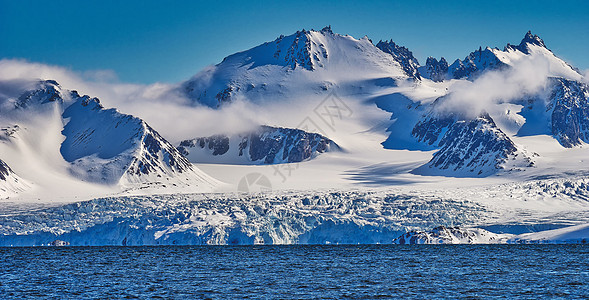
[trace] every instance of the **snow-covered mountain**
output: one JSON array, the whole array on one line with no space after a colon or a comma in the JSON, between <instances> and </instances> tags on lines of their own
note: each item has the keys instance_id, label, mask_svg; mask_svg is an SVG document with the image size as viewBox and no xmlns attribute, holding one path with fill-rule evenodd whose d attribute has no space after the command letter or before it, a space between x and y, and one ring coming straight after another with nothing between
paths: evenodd
<instances>
[{"instance_id":1,"label":"snow-covered mountain","mask_svg":"<svg viewBox=\"0 0 589 300\"><path fill-rule=\"evenodd\" d=\"M549 235L549 241L581 242L587 227L574 229L575 239L561 236L573 231L545 233L525 237L520 234L585 223L589 215L589 186L586 179L589 135L588 87L582 74L552 53L540 38L528 32L518 46L507 45L503 50L482 47L452 64L430 57L422 67L410 50L390 40L373 44L370 39L337 34L327 27L319 31L303 30L230 56L172 88L174 94L165 94L160 101L167 104L180 93L181 111L198 112L177 117L161 135L140 118L103 107L99 100L64 88L54 81L0 82L0 194L0 198L20 193L13 204L0 204L0 245L41 245L59 239L75 245L349 243L456 243L535 242ZM157 106L143 105L137 112L157 110L156 116L170 113L152 97ZM174 135L176 148L163 137L183 126L182 134ZM217 183L200 169L228 184L208 194ZM254 193L258 179L263 179L263 193Z\"/></svg>"},{"instance_id":2,"label":"snow-covered mountain","mask_svg":"<svg viewBox=\"0 0 589 300\"><path fill-rule=\"evenodd\" d=\"M410 148L420 150L439 149L428 164L413 171L417 174L461 176L488 176L500 170L508 171L521 170L534 165L533 157L539 149L537 145L523 145L513 139L528 136L551 135L564 147L578 146L586 141L587 87L578 71L552 53L538 36L528 31L518 46L507 45L503 50L487 47L473 52L463 60L457 60L449 67L444 57L439 61L431 57L427 59L426 66L418 68L424 78L417 90L421 89L424 94L429 86L443 90L434 100L415 95L415 91L378 97L375 102L381 108L393 113L394 124L389 127L391 134L383 144L385 148L396 149ZM495 92L496 96L487 100L480 100L475 97L485 98L488 89L501 89L500 85L493 88L493 81L508 87L513 86L514 91L507 93ZM484 108L476 106L477 101L483 102ZM406 131L407 126L412 128L410 136ZM476 109L484 109L478 115ZM540 66L530 67L531 63ZM401 105L392 102L406 103ZM456 98L463 102L456 102Z\"/></svg>"},{"instance_id":3,"label":"snow-covered mountain","mask_svg":"<svg viewBox=\"0 0 589 300\"><path fill-rule=\"evenodd\" d=\"M498 128L490 116L485 113L478 117L470 120L461 120L451 116L442 118L431 117L417 124L411 133L419 140L440 148L426 165L413 171L418 174L429 174L439 172L456 176L488 176L495 173L500 169L524 167L533 166L532 160L520 151L507 135Z\"/></svg>"},{"instance_id":4,"label":"snow-covered mountain","mask_svg":"<svg viewBox=\"0 0 589 300\"><path fill-rule=\"evenodd\" d=\"M206 181L204 176L195 170L191 163L144 121L136 117L119 113L114 109L104 109L97 98L91 98L87 96L79 96L76 92L72 92L73 103L66 108L63 114L64 118L69 119L62 132L65 137L60 149L65 160L71 164L71 171L75 177L90 181L117 184L143 183L153 181L158 181L158 178L171 178L187 174L200 182Z\"/></svg>"},{"instance_id":5,"label":"snow-covered mountain","mask_svg":"<svg viewBox=\"0 0 589 300\"><path fill-rule=\"evenodd\" d=\"M507 44L504 49L481 47L464 58L449 65L445 59L428 58L425 66L421 66L410 50L392 41L380 41L375 45L366 37L359 40L333 32L329 26L319 31L303 30L227 57L219 64L203 71L181 85L181 91L197 102L216 109L239 100L264 106L276 102L298 104L304 108L309 100L325 97L332 92L356 102L350 111L365 111L363 104L372 102L382 109L393 114L392 125L388 126L389 136L381 141L387 150L439 150L426 165L412 171L416 174L483 177L498 173L524 169L534 165L532 157L537 150L513 140L513 136L547 134L539 128L544 128L566 148L584 142L583 100L587 91L578 71L554 55L537 35L528 32L517 46ZM527 62L547 64L550 85L546 89L529 91L525 89L512 99L493 99L496 103L486 111L466 113L450 110L440 111L438 107L448 106L466 83L476 86L483 74L506 72L525 68ZM360 116L352 121L359 125L345 133L350 135L361 130L357 128L376 121ZM340 138L326 135L342 146L346 142ZM547 98L545 91L551 87L554 92ZM281 126L290 127L297 123L277 123ZM478 99L463 99L474 103ZM212 161L230 162L216 158Z\"/></svg>"},{"instance_id":6,"label":"snow-covered mountain","mask_svg":"<svg viewBox=\"0 0 589 300\"><path fill-rule=\"evenodd\" d=\"M303 97L325 91L351 80L358 81L387 77L407 77L398 59L380 50L366 37L359 40L347 35L335 34L329 26L319 31L304 29L288 36L281 36L272 42L268 42L248 50L228 56L220 63L199 73L181 85L181 90L196 102L215 108L245 97L250 101L261 103ZM414 64L412 59L409 64Z\"/></svg>"},{"instance_id":7,"label":"snow-covered mountain","mask_svg":"<svg viewBox=\"0 0 589 300\"><path fill-rule=\"evenodd\" d=\"M462 60L456 59L453 63L449 65L444 57L441 57L440 61L432 57L428 58L425 66L419 69L426 70L427 77L435 81L440 81L446 79L458 79L465 78L472 79L488 70L496 70L511 66L523 56L540 56L549 57L556 72L576 76L580 75L575 69L562 60L556 57L546 46L544 42L539 36L535 35L528 31L518 45L512 45L508 43L503 50L496 48L487 47L484 49L480 46L478 50L472 52Z\"/></svg>"},{"instance_id":8,"label":"snow-covered mountain","mask_svg":"<svg viewBox=\"0 0 589 300\"><path fill-rule=\"evenodd\" d=\"M120 113L115 109L105 109L97 98L92 98L86 95L80 96L77 92L64 89L55 81L47 80L28 84L32 87L16 97L8 97L2 101L2 121L13 125L4 130L0 145L8 163L14 166L20 176L35 184L48 184L43 173L53 174L49 177L65 177L74 182L78 181L131 188L140 185L152 185L199 186L208 191L216 181L203 173L195 167L175 148L145 122L137 117Z\"/></svg>"},{"instance_id":9,"label":"snow-covered mountain","mask_svg":"<svg viewBox=\"0 0 589 300\"><path fill-rule=\"evenodd\" d=\"M192 162L209 163L252 164L269 164L302 162L313 158L322 153L341 149L338 145L329 139L316 133L309 133L299 129L279 128L267 126L260 126L257 130L233 135L215 135L208 137L203 137L182 141L177 149Z\"/></svg>"}]
</instances>

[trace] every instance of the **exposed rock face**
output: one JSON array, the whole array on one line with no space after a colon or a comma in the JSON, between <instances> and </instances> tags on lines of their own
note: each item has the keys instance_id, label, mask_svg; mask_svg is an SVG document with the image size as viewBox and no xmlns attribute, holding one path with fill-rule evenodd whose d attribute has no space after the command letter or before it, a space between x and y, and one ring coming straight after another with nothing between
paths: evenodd
<instances>
[{"instance_id":1,"label":"exposed rock face","mask_svg":"<svg viewBox=\"0 0 589 300\"><path fill-rule=\"evenodd\" d=\"M28 107L32 103L38 104L42 104L50 102L58 102L62 103L63 101L60 91L59 85L56 81L52 80L47 80L39 82L39 88L37 89L27 91L22 94L15 103L15 108L24 108Z\"/></svg>"},{"instance_id":2,"label":"exposed rock face","mask_svg":"<svg viewBox=\"0 0 589 300\"><path fill-rule=\"evenodd\" d=\"M318 44L310 37L309 32L303 29L302 31L297 31L293 36L287 37L281 36L276 41L276 51L273 56L278 59L283 59L287 65L294 69L300 67L312 71L318 66L322 66L320 61L327 58L328 54L323 44ZM331 29L327 27L320 32L325 33L331 33Z\"/></svg>"},{"instance_id":3,"label":"exposed rock face","mask_svg":"<svg viewBox=\"0 0 589 300\"><path fill-rule=\"evenodd\" d=\"M408 232L393 240L393 244L487 244L504 242L510 235L500 234L496 234L480 228L465 228L440 226L428 231L414 231Z\"/></svg>"},{"instance_id":4,"label":"exposed rock face","mask_svg":"<svg viewBox=\"0 0 589 300\"><path fill-rule=\"evenodd\" d=\"M508 44L505 48L505 50L518 50L526 54L529 54L529 45L534 45L546 48L546 46L544 42L539 36L535 35L532 34L529 30L525 35L520 44L516 46Z\"/></svg>"},{"instance_id":5,"label":"exposed rock face","mask_svg":"<svg viewBox=\"0 0 589 300\"><path fill-rule=\"evenodd\" d=\"M484 70L493 69L498 69L508 66L500 60L492 50L492 49L487 47L486 49L479 48L479 50L471 53L462 61L457 59L453 64L449 66L448 71L452 78L458 79L463 78L470 77Z\"/></svg>"},{"instance_id":6,"label":"exposed rock face","mask_svg":"<svg viewBox=\"0 0 589 300\"><path fill-rule=\"evenodd\" d=\"M12 170L6 162L0 159L0 199L6 198L10 197L28 189L29 185Z\"/></svg>"},{"instance_id":7,"label":"exposed rock face","mask_svg":"<svg viewBox=\"0 0 589 300\"><path fill-rule=\"evenodd\" d=\"M430 79L436 82L440 82L446 79L448 71L448 64L444 57L441 57L440 61L432 57L428 57L426 63L426 70Z\"/></svg>"},{"instance_id":8,"label":"exposed rock face","mask_svg":"<svg viewBox=\"0 0 589 300\"><path fill-rule=\"evenodd\" d=\"M201 147L200 148L212 150L212 155L214 156L226 154L229 149L229 137L225 135L212 135L214 136L197 138L190 140L186 140L182 141L177 149L185 156L189 155L189 148Z\"/></svg>"},{"instance_id":9,"label":"exposed rock face","mask_svg":"<svg viewBox=\"0 0 589 300\"><path fill-rule=\"evenodd\" d=\"M105 184L152 183L164 180L168 181L182 174L182 183L198 185L203 183L205 175L197 172L196 168L169 143L144 121L134 116L123 114L114 109L105 109L100 103L99 99L85 95L81 96L75 91L71 91L61 88L57 82L49 80L39 82L33 89L25 91L15 102L15 112L24 113L26 109L34 119L39 113L56 124L56 129L65 124L61 132L53 130L47 134L54 135L61 155L70 165L69 170L77 179ZM9 140L20 127L14 127L2 129L0 140Z\"/></svg>"},{"instance_id":10,"label":"exposed rock face","mask_svg":"<svg viewBox=\"0 0 589 300\"><path fill-rule=\"evenodd\" d=\"M391 40L389 41L379 41L376 46L378 48L384 52L392 55L395 60L400 63L404 72L410 77L416 79L421 79L421 76L418 70L419 66L419 62L413 55L411 51L407 48L396 44Z\"/></svg>"},{"instance_id":11,"label":"exposed rock face","mask_svg":"<svg viewBox=\"0 0 589 300\"><path fill-rule=\"evenodd\" d=\"M465 78L470 78L477 75L484 70L500 69L509 66L499 58L497 53L502 53L498 48L494 49L487 47L483 50L481 46L479 50L472 52L463 60L456 60L453 64L449 66L448 71L449 76L456 79ZM528 31L518 46L507 44L503 51L519 51L525 54L530 54L530 46L532 45L546 48L546 47L542 39Z\"/></svg>"},{"instance_id":12,"label":"exposed rock face","mask_svg":"<svg viewBox=\"0 0 589 300\"><path fill-rule=\"evenodd\" d=\"M13 173L9 166L2 160L0 158L0 180L5 180Z\"/></svg>"},{"instance_id":13,"label":"exposed rock face","mask_svg":"<svg viewBox=\"0 0 589 300\"><path fill-rule=\"evenodd\" d=\"M485 113L473 120L458 120L451 116L438 118L433 116L419 122L411 133L420 141L440 148L426 165L422 166L419 173L428 168L454 173L460 176L488 176L503 168L503 164L510 159L515 159L518 155L518 149L508 136L499 129L489 115ZM519 158L524 166L531 166L531 160L522 154Z\"/></svg>"},{"instance_id":14,"label":"exposed rock face","mask_svg":"<svg viewBox=\"0 0 589 300\"><path fill-rule=\"evenodd\" d=\"M589 142L589 86L586 84L561 78L553 79L554 86L549 97L547 111L552 110L551 117L551 129L554 136L563 146L569 148L580 145L583 142Z\"/></svg>"},{"instance_id":15,"label":"exposed rock face","mask_svg":"<svg viewBox=\"0 0 589 300\"><path fill-rule=\"evenodd\" d=\"M66 161L72 162L74 174L91 181L110 183L117 183L122 176L133 182L142 182L144 176L169 176L193 170L192 164L154 130L141 119L120 113L114 109L104 109L97 98L91 98L87 96L79 96L76 92L72 92L72 98L77 100L64 111L63 118L70 118L62 133L66 137L61 147L61 152Z\"/></svg>"},{"instance_id":16,"label":"exposed rock face","mask_svg":"<svg viewBox=\"0 0 589 300\"><path fill-rule=\"evenodd\" d=\"M511 140L498 128L490 117L487 115L468 121L460 121L453 124L438 144L441 146L441 150L435 153L428 165L441 169L451 169L455 171L465 169L470 172L481 176L489 167L497 169L501 169L500 165L506 161L510 155L514 155L517 149Z\"/></svg>"},{"instance_id":17,"label":"exposed rock face","mask_svg":"<svg viewBox=\"0 0 589 300\"><path fill-rule=\"evenodd\" d=\"M182 141L177 149L194 162L215 162L217 157L222 157L223 161L227 162L275 164L280 163L291 163L304 161L312 158L318 154L339 149L333 141L319 134L306 132L298 129L279 128L267 126L260 126L257 130L250 132L229 136L225 135L217 135Z\"/></svg>"},{"instance_id":18,"label":"exposed rock face","mask_svg":"<svg viewBox=\"0 0 589 300\"><path fill-rule=\"evenodd\" d=\"M436 116L432 115L417 123L412 131L412 135L420 142L425 143L428 145L439 146L439 141L443 138L450 127L456 122L454 116Z\"/></svg>"}]
</instances>

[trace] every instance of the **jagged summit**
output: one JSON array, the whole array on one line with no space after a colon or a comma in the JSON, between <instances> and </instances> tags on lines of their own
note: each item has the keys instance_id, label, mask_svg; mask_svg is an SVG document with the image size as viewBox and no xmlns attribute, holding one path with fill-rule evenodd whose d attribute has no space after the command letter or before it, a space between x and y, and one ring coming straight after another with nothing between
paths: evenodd
<instances>
[{"instance_id":1,"label":"jagged summit","mask_svg":"<svg viewBox=\"0 0 589 300\"><path fill-rule=\"evenodd\" d=\"M324 44L317 35L325 36L334 34L329 25L319 31L302 29L289 36L281 35L272 42L267 42L257 47L226 57L223 62L230 60L235 56L239 57L243 54L249 55L249 61L254 64L250 68L260 65L269 64L277 64L294 69L301 68L311 71L319 67L323 66L322 60L327 58L327 54ZM255 54L264 54L269 46L271 47L276 46L271 56L274 60L266 60L270 57L264 57Z\"/></svg>"},{"instance_id":2,"label":"jagged summit","mask_svg":"<svg viewBox=\"0 0 589 300\"><path fill-rule=\"evenodd\" d=\"M427 58L425 67L428 78L436 82L440 82L446 79L448 71L448 64L444 57L441 57L439 61L435 58L431 56Z\"/></svg>"},{"instance_id":3,"label":"jagged summit","mask_svg":"<svg viewBox=\"0 0 589 300\"><path fill-rule=\"evenodd\" d=\"M380 78L406 79L412 76L419 76L417 70L418 62L407 48L388 43L389 49L388 54L378 48L366 37L356 39L348 35L342 35L333 32L330 25L318 31L304 29L287 36L282 35L274 40L226 57L222 62L199 73L180 86L180 92L185 94L196 103L215 108L219 108L241 98L254 102L263 102L271 99L275 101L277 95L285 96L294 95L305 97L326 91L341 82L352 84L352 81L374 80ZM308 95L301 96L301 92Z\"/></svg>"},{"instance_id":4,"label":"jagged summit","mask_svg":"<svg viewBox=\"0 0 589 300\"><path fill-rule=\"evenodd\" d=\"M526 54L530 54L529 45L533 45L545 48L547 48L544 42L538 35L534 35L531 31L528 31L525 35L523 39L521 41L519 45L515 46L508 43L506 47L505 46L504 51L508 51L509 50L514 51L518 50Z\"/></svg>"},{"instance_id":5,"label":"jagged summit","mask_svg":"<svg viewBox=\"0 0 589 300\"><path fill-rule=\"evenodd\" d=\"M546 47L543 40L537 35L533 35L530 30L525 35L520 44L520 46L527 43L537 45L542 47Z\"/></svg>"},{"instance_id":6,"label":"jagged summit","mask_svg":"<svg viewBox=\"0 0 589 300\"><path fill-rule=\"evenodd\" d=\"M457 59L449 68L447 77L457 79L465 78L469 79L473 79L486 70L496 70L508 67L513 66L515 62L528 55L535 55L539 57L543 57L554 67L553 69L557 72L556 76L571 75L575 76L580 75L579 71L557 57L547 48L544 42L538 35L534 35L531 31L527 31L519 45L513 45L508 43L503 50L496 48L486 47L482 47L472 52L463 60Z\"/></svg>"},{"instance_id":7,"label":"jagged summit","mask_svg":"<svg viewBox=\"0 0 589 300\"><path fill-rule=\"evenodd\" d=\"M462 61L458 59L448 67L452 78L458 79L468 77L474 74L478 74L480 71L490 69L499 69L508 65L497 57L496 50L488 47L485 48L479 47L479 49L471 53Z\"/></svg>"},{"instance_id":8,"label":"jagged summit","mask_svg":"<svg viewBox=\"0 0 589 300\"><path fill-rule=\"evenodd\" d=\"M416 79L422 79L418 70L419 66L420 66L418 60L414 57L412 52L406 47L397 45L393 40L385 41L380 40L375 46L384 52L389 54L393 56L396 61L400 63L402 67L404 72L410 77Z\"/></svg>"},{"instance_id":9,"label":"jagged summit","mask_svg":"<svg viewBox=\"0 0 589 300\"><path fill-rule=\"evenodd\" d=\"M327 26L322 29L321 30L322 33L326 33L333 34L333 32L331 28L331 25L329 25Z\"/></svg>"},{"instance_id":10,"label":"jagged summit","mask_svg":"<svg viewBox=\"0 0 589 300\"><path fill-rule=\"evenodd\" d=\"M61 87L56 81L52 80L39 80L35 85L35 87L25 92L18 98L14 104L15 108L25 108L36 103L41 104L51 102L56 102L63 101L61 93Z\"/></svg>"}]
</instances>

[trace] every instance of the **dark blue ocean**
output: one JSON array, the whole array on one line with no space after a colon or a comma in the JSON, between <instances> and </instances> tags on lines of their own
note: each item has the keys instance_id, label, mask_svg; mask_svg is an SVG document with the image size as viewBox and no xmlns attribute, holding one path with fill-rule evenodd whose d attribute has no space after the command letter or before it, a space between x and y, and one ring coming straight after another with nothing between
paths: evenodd
<instances>
[{"instance_id":1,"label":"dark blue ocean","mask_svg":"<svg viewBox=\"0 0 589 300\"><path fill-rule=\"evenodd\" d=\"M390 245L372 245L367 246L172 246L150 247L56 247L0 248L0 299L52 298L57 299L105 299L130 298L215 299L241 298L260 299L374 299L379 298L458 299L499 298L514 299L543 299L552 298L589 299L589 245L416 245L412 246Z\"/></svg>"}]
</instances>

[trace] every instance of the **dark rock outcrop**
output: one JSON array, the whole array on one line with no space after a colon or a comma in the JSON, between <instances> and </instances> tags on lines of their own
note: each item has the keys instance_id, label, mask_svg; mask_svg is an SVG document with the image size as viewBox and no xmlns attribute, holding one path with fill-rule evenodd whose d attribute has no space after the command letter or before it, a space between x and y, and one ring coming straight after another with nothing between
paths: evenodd
<instances>
[{"instance_id":1,"label":"dark rock outcrop","mask_svg":"<svg viewBox=\"0 0 589 300\"><path fill-rule=\"evenodd\" d=\"M559 141L562 146L569 148L580 145L583 142L589 143L589 85L579 82L560 78L552 79L554 85L548 100L548 104L547 111L552 110L551 117L551 128L553 136Z\"/></svg>"},{"instance_id":2,"label":"dark rock outcrop","mask_svg":"<svg viewBox=\"0 0 589 300\"><path fill-rule=\"evenodd\" d=\"M457 59L453 64L449 66L449 75L453 78L457 79L464 78L470 78L479 74L485 70L502 69L509 66L502 62L493 51L499 49L492 49L488 47L483 50L481 46L478 50L471 53L463 60ZM546 47L542 39L528 31L518 46L507 44L503 51L519 51L525 54L530 54L530 45L533 45L546 48Z\"/></svg>"},{"instance_id":3,"label":"dark rock outcrop","mask_svg":"<svg viewBox=\"0 0 589 300\"><path fill-rule=\"evenodd\" d=\"M449 171L463 176L469 174L473 176L487 176L503 168L503 164L511 158L515 158L518 154L518 149L508 136L498 128L492 119L488 114L482 113L478 118L462 120L453 116L437 117L433 115L421 121L414 127L412 134L421 142L440 148L428 163L420 168L432 168L443 171ZM524 159L524 163L531 167L532 163L530 159L523 156L519 159Z\"/></svg>"},{"instance_id":4,"label":"dark rock outcrop","mask_svg":"<svg viewBox=\"0 0 589 300\"><path fill-rule=\"evenodd\" d=\"M441 57L440 61L432 57L428 57L426 61L426 69L428 77L432 80L436 82L440 82L446 79L448 71L448 64L444 57Z\"/></svg>"},{"instance_id":5,"label":"dark rock outcrop","mask_svg":"<svg viewBox=\"0 0 589 300\"><path fill-rule=\"evenodd\" d=\"M0 159L0 180L5 180L13 173L11 169L4 161Z\"/></svg>"},{"instance_id":6,"label":"dark rock outcrop","mask_svg":"<svg viewBox=\"0 0 589 300\"><path fill-rule=\"evenodd\" d=\"M37 104L42 104L50 102L58 102L62 103L63 101L60 91L59 85L56 81L52 80L46 80L44 81L40 81L38 88L26 91L21 95L15 103L15 108L25 108L34 103Z\"/></svg>"},{"instance_id":7,"label":"dark rock outcrop","mask_svg":"<svg viewBox=\"0 0 589 300\"><path fill-rule=\"evenodd\" d=\"M499 69L508 66L495 55L491 49L487 47L483 50L482 48L469 54L464 60L456 60L453 64L448 67L451 77L457 79L470 77L476 75L485 70Z\"/></svg>"},{"instance_id":8,"label":"dark rock outcrop","mask_svg":"<svg viewBox=\"0 0 589 300\"><path fill-rule=\"evenodd\" d=\"M390 54L401 66L404 72L410 77L416 79L421 79L421 76L418 70L419 64L418 60L414 57L411 51L407 48L396 44L391 40L389 41L379 41L376 46L378 48L384 52Z\"/></svg>"},{"instance_id":9,"label":"dark rock outcrop","mask_svg":"<svg viewBox=\"0 0 589 300\"><path fill-rule=\"evenodd\" d=\"M230 136L226 135L215 135L208 137L203 137L182 141L178 147L178 150L195 162L196 158L192 158L191 154L194 150L199 148L208 150L213 161L215 156L223 156L230 161L232 160L226 156L235 156L234 159L241 157L245 157L250 161L254 163L274 164L279 163L293 163L307 160L318 154L339 149L339 147L331 140L319 134L302 131L304 130L264 126L260 126L257 130ZM237 149L231 149L231 145L237 145Z\"/></svg>"}]
</instances>

